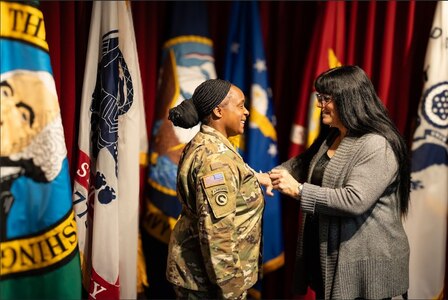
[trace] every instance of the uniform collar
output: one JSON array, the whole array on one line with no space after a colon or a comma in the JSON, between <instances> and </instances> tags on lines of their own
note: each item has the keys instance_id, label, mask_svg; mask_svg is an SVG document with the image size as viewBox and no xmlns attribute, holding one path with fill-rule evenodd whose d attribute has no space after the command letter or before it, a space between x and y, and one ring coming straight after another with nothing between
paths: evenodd
<instances>
[{"instance_id":1,"label":"uniform collar","mask_svg":"<svg viewBox=\"0 0 448 300\"><path fill-rule=\"evenodd\" d=\"M202 133L211 135L215 137L225 145L230 150L236 154L240 157L241 157L239 153L225 136L217 130L210 126L203 124L202 123L200 130Z\"/></svg>"}]
</instances>

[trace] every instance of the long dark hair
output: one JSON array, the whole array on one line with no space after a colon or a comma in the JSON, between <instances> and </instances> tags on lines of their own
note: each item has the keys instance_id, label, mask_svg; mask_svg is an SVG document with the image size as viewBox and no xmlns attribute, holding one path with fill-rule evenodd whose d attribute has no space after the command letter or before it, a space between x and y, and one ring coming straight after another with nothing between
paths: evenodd
<instances>
[{"instance_id":1,"label":"long dark hair","mask_svg":"<svg viewBox=\"0 0 448 300\"><path fill-rule=\"evenodd\" d=\"M332 96L342 124L347 128L347 135L352 136L361 136L368 133L375 133L384 137L390 144L398 161L399 168L397 181L398 183L398 193L400 200L400 207L402 215L406 215L408 208L410 189L410 166L407 146L395 125L391 120L386 109L376 93L372 83L364 71L359 66L343 66L331 69L319 75L315 82L315 87L316 91L323 94L327 94Z\"/></svg>"}]
</instances>

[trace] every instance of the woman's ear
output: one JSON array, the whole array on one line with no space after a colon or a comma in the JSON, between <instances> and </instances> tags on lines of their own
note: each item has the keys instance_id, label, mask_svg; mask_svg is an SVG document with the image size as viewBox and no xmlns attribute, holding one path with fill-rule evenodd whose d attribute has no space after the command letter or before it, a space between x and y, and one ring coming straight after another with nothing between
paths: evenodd
<instances>
[{"instance_id":1,"label":"woman's ear","mask_svg":"<svg viewBox=\"0 0 448 300\"><path fill-rule=\"evenodd\" d=\"M222 111L221 107L218 106L216 107L212 110L212 113L216 116L214 117L221 118L222 116Z\"/></svg>"}]
</instances>

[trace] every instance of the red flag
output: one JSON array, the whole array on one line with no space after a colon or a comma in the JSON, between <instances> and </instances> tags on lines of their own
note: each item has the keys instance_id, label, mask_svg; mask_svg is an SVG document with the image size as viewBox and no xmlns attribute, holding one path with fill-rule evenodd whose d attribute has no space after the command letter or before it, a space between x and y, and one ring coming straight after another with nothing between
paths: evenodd
<instances>
[{"instance_id":1,"label":"red flag","mask_svg":"<svg viewBox=\"0 0 448 300\"><path fill-rule=\"evenodd\" d=\"M313 83L316 77L321 73L331 68L341 65L341 58L343 60L345 40L345 18L346 2L331 2L319 3L325 6L319 15L313 36L307 59L307 65L305 71L304 79L301 83L302 87L300 93L297 113L291 133L291 143L289 151L289 156L291 157L301 153L311 144L318 135L320 128L320 109L317 109ZM309 289L303 299L314 299L314 293ZM303 222L299 219L299 225Z\"/></svg>"},{"instance_id":2,"label":"red flag","mask_svg":"<svg viewBox=\"0 0 448 300\"><path fill-rule=\"evenodd\" d=\"M291 133L291 144L289 152L289 157L294 156L306 150L309 131L308 121L313 120L312 131L315 137L318 135L315 133L319 131L320 113L314 111L315 107L315 98L313 92L313 82L318 75L328 69L334 67L339 66L344 54L345 36L345 2L339 2L332 1L319 3L325 6L318 18L317 25L314 32L312 42L307 59L307 64L304 79L301 83L302 86L299 98L297 114L293 126ZM309 114L309 109L314 109Z\"/></svg>"}]
</instances>

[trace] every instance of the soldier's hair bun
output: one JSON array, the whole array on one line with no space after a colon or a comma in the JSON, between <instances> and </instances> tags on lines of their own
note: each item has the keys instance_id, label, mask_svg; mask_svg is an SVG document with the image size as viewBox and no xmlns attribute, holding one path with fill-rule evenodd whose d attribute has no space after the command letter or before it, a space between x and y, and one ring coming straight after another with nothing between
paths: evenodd
<instances>
[{"instance_id":1,"label":"soldier's hair bun","mask_svg":"<svg viewBox=\"0 0 448 300\"><path fill-rule=\"evenodd\" d=\"M174 125L184 128L189 128L193 127L199 123L199 116L197 111L192 100L188 99L189 100L185 100L175 107L170 109L168 119L171 120Z\"/></svg>"},{"instance_id":2,"label":"soldier's hair bun","mask_svg":"<svg viewBox=\"0 0 448 300\"><path fill-rule=\"evenodd\" d=\"M172 121L175 126L179 126L183 128L190 128L198 124L202 119L210 114L213 110L216 107L225 99L231 87L231 83L227 81L219 79L211 79L203 82L195 89L192 98L184 101L177 106L169 110L169 114L168 119Z\"/></svg>"}]
</instances>

